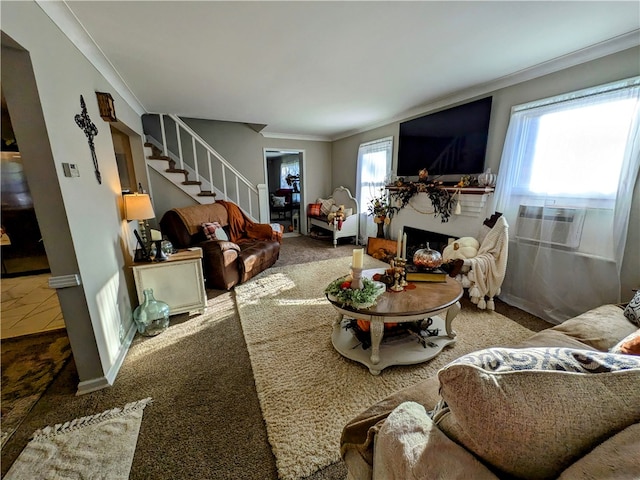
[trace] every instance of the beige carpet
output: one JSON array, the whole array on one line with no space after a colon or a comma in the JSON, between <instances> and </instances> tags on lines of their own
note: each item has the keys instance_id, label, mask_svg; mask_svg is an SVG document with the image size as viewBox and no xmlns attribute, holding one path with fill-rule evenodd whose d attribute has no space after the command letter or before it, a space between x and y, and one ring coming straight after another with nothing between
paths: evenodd
<instances>
[{"instance_id":1,"label":"beige carpet","mask_svg":"<svg viewBox=\"0 0 640 480\"><path fill-rule=\"evenodd\" d=\"M94 479L127 480L129 476L141 423L144 408L152 400L148 398L125 405L123 408L116 408L97 414L80 418L37 431L4 478L8 480L49 479Z\"/></svg>"},{"instance_id":2,"label":"beige carpet","mask_svg":"<svg viewBox=\"0 0 640 480\"><path fill-rule=\"evenodd\" d=\"M267 428L268 437L274 453L280 478L287 480L299 479L339 460L339 440L341 431L346 422L366 407L399 389L413 384L436 373L439 368L463 354L489 346L514 344L530 336L532 332L498 313L463 309L453 322L453 329L458 333L457 342L432 360L419 365L390 367L377 376L371 375L366 367L344 358L334 350L330 340L332 324L337 315L324 296L323 289L332 280L347 273L352 258L346 257L305 264L270 269L246 284L237 286L235 291L242 327L250 357L260 404ZM365 269L384 265L368 256L365 261Z\"/></svg>"}]
</instances>

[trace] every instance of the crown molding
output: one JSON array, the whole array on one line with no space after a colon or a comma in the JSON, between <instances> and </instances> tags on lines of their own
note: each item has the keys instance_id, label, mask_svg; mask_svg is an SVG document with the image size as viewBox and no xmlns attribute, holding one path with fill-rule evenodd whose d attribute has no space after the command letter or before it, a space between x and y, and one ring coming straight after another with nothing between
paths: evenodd
<instances>
[{"instance_id":1,"label":"crown molding","mask_svg":"<svg viewBox=\"0 0 640 480\"><path fill-rule=\"evenodd\" d=\"M596 44L513 73L490 82L479 84L434 100L427 104L407 110L387 120L358 129L347 132L331 138L332 142L378 128L416 116L423 114L429 111L489 93L553 73L631 48L640 46L640 28L630 32Z\"/></svg>"},{"instance_id":2,"label":"crown molding","mask_svg":"<svg viewBox=\"0 0 640 480\"><path fill-rule=\"evenodd\" d=\"M112 64L68 6L66 1L59 1L35 0L37 4L43 11L58 27L61 31L87 59L105 78L132 109L139 115L147 113L146 109L131 90Z\"/></svg>"},{"instance_id":3,"label":"crown molding","mask_svg":"<svg viewBox=\"0 0 640 480\"><path fill-rule=\"evenodd\" d=\"M266 138L280 139L293 140L306 141L310 141L331 142L333 139L327 136L317 135L312 135L292 134L272 132L266 132L262 131L261 135Z\"/></svg>"}]
</instances>

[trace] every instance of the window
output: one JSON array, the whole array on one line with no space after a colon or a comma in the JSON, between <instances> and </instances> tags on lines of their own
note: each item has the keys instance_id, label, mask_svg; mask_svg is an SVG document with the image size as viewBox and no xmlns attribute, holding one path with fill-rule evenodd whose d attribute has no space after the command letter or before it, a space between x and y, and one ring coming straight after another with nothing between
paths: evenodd
<instances>
[{"instance_id":1,"label":"window","mask_svg":"<svg viewBox=\"0 0 640 480\"><path fill-rule=\"evenodd\" d=\"M363 144L360 145L358 153L358 176L357 195L360 211L366 212L369 204L373 197L380 196L380 191L385 185L385 181L391 171L392 143L392 137Z\"/></svg>"},{"instance_id":2,"label":"window","mask_svg":"<svg viewBox=\"0 0 640 480\"><path fill-rule=\"evenodd\" d=\"M285 189L290 189L294 187L291 185L287 182L287 177L294 177L299 178L300 171L298 158L297 157L294 159L284 160L281 165L280 170L280 188ZM296 188L294 191L298 189Z\"/></svg>"},{"instance_id":3,"label":"window","mask_svg":"<svg viewBox=\"0 0 640 480\"><path fill-rule=\"evenodd\" d=\"M361 144L358 151L356 195L362 217L360 223L360 235L362 239L373 236L376 228L371 217L367 222L367 216L368 206L373 198L380 195L386 180L390 176L391 170L392 146L392 136L378 140Z\"/></svg>"},{"instance_id":4,"label":"window","mask_svg":"<svg viewBox=\"0 0 640 480\"><path fill-rule=\"evenodd\" d=\"M624 158L632 127L638 112L638 87L619 89L569 100L560 99L543 106L523 106L515 108L512 117L513 130L518 131L520 150L514 152L514 159L519 165L513 187L524 195L582 199L615 199Z\"/></svg>"},{"instance_id":5,"label":"window","mask_svg":"<svg viewBox=\"0 0 640 480\"><path fill-rule=\"evenodd\" d=\"M500 297L504 301L555 323L602 304L619 302L621 297L621 272L629 224L632 198L640 167L640 76L613 83L513 107L503 150L495 194L495 209L504 213L510 228L509 265Z\"/></svg>"}]
</instances>

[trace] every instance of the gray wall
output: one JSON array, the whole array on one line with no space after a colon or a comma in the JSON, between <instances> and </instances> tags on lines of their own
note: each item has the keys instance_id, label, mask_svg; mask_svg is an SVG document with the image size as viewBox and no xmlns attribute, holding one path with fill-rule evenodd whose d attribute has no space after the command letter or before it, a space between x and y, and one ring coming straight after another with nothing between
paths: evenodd
<instances>
[{"instance_id":1,"label":"gray wall","mask_svg":"<svg viewBox=\"0 0 640 480\"><path fill-rule=\"evenodd\" d=\"M304 194L303 204L314 200L319 197L326 196L332 192L332 175L331 142L266 138L245 124L239 123L197 119L183 118L186 123L254 184L266 183L265 173L264 148L279 150L304 150L303 190Z\"/></svg>"},{"instance_id":2,"label":"gray wall","mask_svg":"<svg viewBox=\"0 0 640 480\"><path fill-rule=\"evenodd\" d=\"M132 275L125 266L130 261L129 244L129 224L123 220L120 185L109 126L99 116L95 91L110 92L114 98L118 119L136 135L142 132L140 117L118 94L39 7L35 2L2 2L3 53L2 58L2 84L25 163L27 174L53 275L80 274L82 285L58 291L82 389L98 388L113 380L127 349L126 334L132 331ZM97 183L86 136L75 124L74 116L80 112L80 94L84 97L90 117L99 130L95 140L95 149L102 175L102 185ZM62 162L78 163L80 178L64 177ZM14 40L23 50L9 49ZM133 157L142 158L138 150Z\"/></svg>"},{"instance_id":3,"label":"gray wall","mask_svg":"<svg viewBox=\"0 0 640 480\"><path fill-rule=\"evenodd\" d=\"M499 174L501 155L512 106L559 94L610 82L621 79L640 75L640 46L541 77L464 100L464 102L489 95L493 95L493 101L486 166L491 168L493 172ZM394 171L397 160L397 141L400 122L394 122L385 126L335 141L332 145L332 186L343 184L355 191L358 146L362 143L393 135L394 143L394 154L393 159ZM628 300L632 295L631 289L640 287L640 186L637 178L622 275L622 298ZM456 228L454 224L448 225L425 219L428 229L443 233L452 233L448 229ZM482 219L471 220L467 231L477 232ZM436 109L425 107L423 114ZM391 231L398 231L394 226ZM398 221L403 218L399 214Z\"/></svg>"}]
</instances>

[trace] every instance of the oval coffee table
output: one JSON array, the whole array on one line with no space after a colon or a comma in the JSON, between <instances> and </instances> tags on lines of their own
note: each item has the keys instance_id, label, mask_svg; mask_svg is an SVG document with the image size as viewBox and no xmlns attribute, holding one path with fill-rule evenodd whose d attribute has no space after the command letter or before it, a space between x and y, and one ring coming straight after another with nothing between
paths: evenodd
<instances>
[{"instance_id":1,"label":"oval coffee table","mask_svg":"<svg viewBox=\"0 0 640 480\"><path fill-rule=\"evenodd\" d=\"M463 293L461 284L448 276L445 283L412 282L416 288L399 292L387 291L378 297L376 305L365 309L346 307L326 296L339 315L333 325L332 342L335 349L344 356L367 366L371 374L378 375L383 369L393 365L408 365L424 362L433 358L441 352L444 347L455 342L456 333L451 328L451 323L461 309L459 301ZM425 337L424 345L415 338L409 336L401 340L382 342L385 323L394 323L411 322L427 318L433 319L429 330L439 329L438 335ZM364 350L355 336L343 324L344 317L368 320L370 324L371 350ZM370 279L377 273L384 273L384 269L363 270L362 275Z\"/></svg>"}]
</instances>

